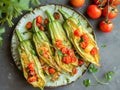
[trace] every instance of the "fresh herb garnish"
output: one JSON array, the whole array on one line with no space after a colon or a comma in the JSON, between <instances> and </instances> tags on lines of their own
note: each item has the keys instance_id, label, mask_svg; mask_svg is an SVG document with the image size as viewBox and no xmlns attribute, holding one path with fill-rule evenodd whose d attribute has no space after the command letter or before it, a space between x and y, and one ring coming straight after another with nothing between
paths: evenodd
<instances>
[{"instance_id":1,"label":"fresh herb garnish","mask_svg":"<svg viewBox=\"0 0 120 90\"><path fill-rule=\"evenodd\" d=\"M5 28L0 28L0 47L2 45L2 41L3 41L2 35L5 31Z\"/></svg>"},{"instance_id":2,"label":"fresh herb garnish","mask_svg":"<svg viewBox=\"0 0 120 90\"><path fill-rule=\"evenodd\" d=\"M98 72L98 68L97 68L93 65L91 65L89 69L89 72L92 73L93 76L97 83L95 84L91 84L90 79L87 79L83 80L83 82L84 86L89 87L87 86L94 85L98 85L99 84L103 85L110 84L107 82L111 80L113 75L114 75L114 71L110 71L105 74L105 80L103 81L100 80L96 77L95 72Z\"/></svg>"},{"instance_id":3,"label":"fresh herb garnish","mask_svg":"<svg viewBox=\"0 0 120 90\"><path fill-rule=\"evenodd\" d=\"M102 49L103 48L107 47L107 45L101 45Z\"/></svg>"}]
</instances>

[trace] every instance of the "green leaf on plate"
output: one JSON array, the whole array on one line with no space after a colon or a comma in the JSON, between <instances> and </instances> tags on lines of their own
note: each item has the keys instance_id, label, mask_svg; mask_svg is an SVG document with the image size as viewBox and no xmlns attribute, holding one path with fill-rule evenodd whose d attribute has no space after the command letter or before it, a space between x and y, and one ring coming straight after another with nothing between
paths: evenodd
<instances>
[{"instance_id":1,"label":"green leaf on plate","mask_svg":"<svg viewBox=\"0 0 120 90\"><path fill-rule=\"evenodd\" d=\"M83 82L84 86L88 87L89 85L90 87L91 83L90 79L87 79L83 80Z\"/></svg>"}]
</instances>

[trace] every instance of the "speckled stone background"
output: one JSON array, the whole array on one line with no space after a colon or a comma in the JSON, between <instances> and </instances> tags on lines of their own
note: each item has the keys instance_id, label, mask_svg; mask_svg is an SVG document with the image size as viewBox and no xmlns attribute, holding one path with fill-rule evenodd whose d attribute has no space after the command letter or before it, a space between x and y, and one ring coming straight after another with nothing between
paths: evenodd
<instances>
[{"instance_id":1,"label":"speckled stone background","mask_svg":"<svg viewBox=\"0 0 120 90\"><path fill-rule=\"evenodd\" d=\"M105 73L111 70L115 70L115 74L113 78L109 83L109 85L103 85L91 86L87 88L82 84L83 80L87 78L90 78L94 84L95 81L90 73L85 73L85 75L81 78L75 82L69 85L61 87L55 88L45 88L45 90L120 90L120 30L120 14L119 12L119 16L113 20L112 20L114 24L114 30L110 33L102 33L98 28L98 24L101 19L94 20L89 18L86 14L86 10L87 6L91 3L92 0L86 0L85 4L83 7L79 8L73 8L80 12L87 17L93 28L95 32L98 45L100 49L101 62L100 60L100 62L102 66L96 74L97 77L101 79L103 79ZM20 18L14 19L14 23L15 25L11 28L10 28L6 25L5 24L6 29L6 33L2 36L4 36L3 46L1 47L0 48L0 90L39 90L38 88L34 88L30 85L27 83L22 74L17 68L13 60L10 50L11 39L14 28L17 23L22 16L18 17ZM40 0L41 2L41 4L46 4L51 3L62 4L70 6L69 1L70 0ZM108 46L105 48L100 47L103 45L104 45ZM120 10L120 6L118 6L119 11Z\"/></svg>"}]
</instances>

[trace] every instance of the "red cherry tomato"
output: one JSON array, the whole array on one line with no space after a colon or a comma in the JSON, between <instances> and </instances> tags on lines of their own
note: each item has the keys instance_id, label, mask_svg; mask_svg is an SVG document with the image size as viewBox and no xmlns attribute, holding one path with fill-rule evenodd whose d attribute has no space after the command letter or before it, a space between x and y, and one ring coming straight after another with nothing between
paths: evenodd
<instances>
[{"instance_id":1,"label":"red cherry tomato","mask_svg":"<svg viewBox=\"0 0 120 90\"><path fill-rule=\"evenodd\" d=\"M63 47L62 49L61 47L61 51L63 54L67 54L68 50L68 48Z\"/></svg>"},{"instance_id":2,"label":"red cherry tomato","mask_svg":"<svg viewBox=\"0 0 120 90\"><path fill-rule=\"evenodd\" d=\"M58 19L56 20L60 19L60 14L57 12L56 11L53 15L55 19Z\"/></svg>"},{"instance_id":3,"label":"red cherry tomato","mask_svg":"<svg viewBox=\"0 0 120 90\"><path fill-rule=\"evenodd\" d=\"M72 6L76 7L80 7L84 5L85 1L86 0L70 0L70 2L72 5Z\"/></svg>"},{"instance_id":4,"label":"red cherry tomato","mask_svg":"<svg viewBox=\"0 0 120 90\"><path fill-rule=\"evenodd\" d=\"M115 5L113 6L120 5L120 0L110 0L110 4Z\"/></svg>"},{"instance_id":5,"label":"red cherry tomato","mask_svg":"<svg viewBox=\"0 0 120 90\"><path fill-rule=\"evenodd\" d=\"M80 37L81 35L80 31L78 30L80 29L78 29L74 31L74 35L77 37Z\"/></svg>"},{"instance_id":6,"label":"red cherry tomato","mask_svg":"<svg viewBox=\"0 0 120 90\"><path fill-rule=\"evenodd\" d=\"M67 51L68 56L69 55L70 56L74 56L74 51L70 49Z\"/></svg>"},{"instance_id":7,"label":"red cherry tomato","mask_svg":"<svg viewBox=\"0 0 120 90\"><path fill-rule=\"evenodd\" d=\"M36 23L40 23L41 25L42 21L42 16L37 16L36 19Z\"/></svg>"},{"instance_id":8,"label":"red cherry tomato","mask_svg":"<svg viewBox=\"0 0 120 90\"><path fill-rule=\"evenodd\" d=\"M31 61L28 65L28 69L31 71L34 71L34 63L32 62Z\"/></svg>"},{"instance_id":9,"label":"red cherry tomato","mask_svg":"<svg viewBox=\"0 0 120 90\"><path fill-rule=\"evenodd\" d=\"M43 26L41 24L39 28L42 32L43 31L45 30Z\"/></svg>"},{"instance_id":10,"label":"red cherry tomato","mask_svg":"<svg viewBox=\"0 0 120 90\"><path fill-rule=\"evenodd\" d=\"M72 73L75 74L79 71L75 68L73 68Z\"/></svg>"},{"instance_id":11,"label":"red cherry tomato","mask_svg":"<svg viewBox=\"0 0 120 90\"><path fill-rule=\"evenodd\" d=\"M28 29L32 28L32 22L27 22L26 27Z\"/></svg>"},{"instance_id":12,"label":"red cherry tomato","mask_svg":"<svg viewBox=\"0 0 120 90\"><path fill-rule=\"evenodd\" d=\"M82 42L80 43L81 47L81 48L85 49L88 45L88 42Z\"/></svg>"},{"instance_id":13,"label":"red cherry tomato","mask_svg":"<svg viewBox=\"0 0 120 90\"><path fill-rule=\"evenodd\" d=\"M98 53L97 47L96 49L95 47L93 48L92 49L90 52L91 55L94 55Z\"/></svg>"},{"instance_id":14,"label":"red cherry tomato","mask_svg":"<svg viewBox=\"0 0 120 90\"><path fill-rule=\"evenodd\" d=\"M100 5L104 6L107 2L107 0L94 0L94 2L96 5Z\"/></svg>"},{"instance_id":15,"label":"red cherry tomato","mask_svg":"<svg viewBox=\"0 0 120 90\"><path fill-rule=\"evenodd\" d=\"M106 6L103 10L102 14L103 14L104 17L107 17L108 14L108 18L111 19L115 18L118 14L118 10L116 6Z\"/></svg>"},{"instance_id":16,"label":"red cherry tomato","mask_svg":"<svg viewBox=\"0 0 120 90\"><path fill-rule=\"evenodd\" d=\"M79 60L78 63L79 67L80 66L84 64L84 61L83 60Z\"/></svg>"},{"instance_id":17,"label":"red cherry tomato","mask_svg":"<svg viewBox=\"0 0 120 90\"><path fill-rule=\"evenodd\" d=\"M62 60L65 64L70 64L71 62L71 57L69 56L64 56Z\"/></svg>"},{"instance_id":18,"label":"red cherry tomato","mask_svg":"<svg viewBox=\"0 0 120 90\"><path fill-rule=\"evenodd\" d=\"M49 68L48 70L50 74L53 74L57 71L53 68Z\"/></svg>"},{"instance_id":19,"label":"red cherry tomato","mask_svg":"<svg viewBox=\"0 0 120 90\"><path fill-rule=\"evenodd\" d=\"M36 76L31 76L33 77L30 77L26 80L29 82L34 82L38 79L37 78Z\"/></svg>"},{"instance_id":20,"label":"red cherry tomato","mask_svg":"<svg viewBox=\"0 0 120 90\"><path fill-rule=\"evenodd\" d=\"M87 13L90 18L95 19L96 19L100 17L102 13L102 10L100 8L99 9L97 5L89 5L87 9Z\"/></svg>"},{"instance_id":21,"label":"red cherry tomato","mask_svg":"<svg viewBox=\"0 0 120 90\"><path fill-rule=\"evenodd\" d=\"M77 58L76 57L72 57L71 59L72 63L76 62L77 60Z\"/></svg>"},{"instance_id":22,"label":"red cherry tomato","mask_svg":"<svg viewBox=\"0 0 120 90\"><path fill-rule=\"evenodd\" d=\"M56 40L56 44L55 42L56 47L61 48L62 48L62 41L60 40Z\"/></svg>"},{"instance_id":23,"label":"red cherry tomato","mask_svg":"<svg viewBox=\"0 0 120 90\"><path fill-rule=\"evenodd\" d=\"M45 18L44 23L46 26L49 22L49 19L47 18Z\"/></svg>"},{"instance_id":24,"label":"red cherry tomato","mask_svg":"<svg viewBox=\"0 0 120 90\"><path fill-rule=\"evenodd\" d=\"M101 31L105 32L108 33L106 32L111 32L112 31L114 27L113 23L109 20L108 21L102 20L104 21L101 21L99 26Z\"/></svg>"}]
</instances>

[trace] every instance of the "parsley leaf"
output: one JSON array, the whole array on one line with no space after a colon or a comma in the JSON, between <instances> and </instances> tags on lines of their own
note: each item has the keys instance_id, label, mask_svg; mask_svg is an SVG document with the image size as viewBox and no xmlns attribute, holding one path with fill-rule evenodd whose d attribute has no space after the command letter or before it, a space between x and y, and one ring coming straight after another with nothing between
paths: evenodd
<instances>
[{"instance_id":1,"label":"parsley leaf","mask_svg":"<svg viewBox=\"0 0 120 90\"><path fill-rule=\"evenodd\" d=\"M97 68L92 64L89 69L89 72L94 73L98 71L98 68Z\"/></svg>"},{"instance_id":2,"label":"parsley leaf","mask_svg":"<svg viewBox=\"0 0 120 90\"><path fill-rule=\"evenodd\" d=\"M83 82L84 86L88 87L89 85L90 87L91 83L90 79L87 79L83 80Z\"/></svg>"},{"instance_id":3,"label":"parsley leaf","mask_svg":"<svg viewBox=\"0 0 120 90\"><path fill-rule=\"evenodd\" d=\"M114 71L110 71L106 73L105 76L106 80L109 80L107 81L111 80L113 75L115 74Z\"/></svg>"}]
</instances>

